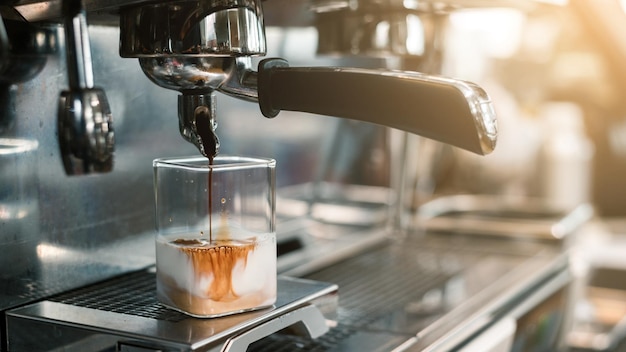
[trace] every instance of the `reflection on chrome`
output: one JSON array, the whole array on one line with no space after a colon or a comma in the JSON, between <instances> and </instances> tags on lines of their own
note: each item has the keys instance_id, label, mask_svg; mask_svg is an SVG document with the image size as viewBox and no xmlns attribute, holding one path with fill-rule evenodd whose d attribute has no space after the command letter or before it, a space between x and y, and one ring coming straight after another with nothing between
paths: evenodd
<instances>
[{"instance_id":1,"label":"reflection on chrome","mask_svg":"<svg viewBox=\"0 0 626 352\"><path fill-rule=\"evenodd\" d=\"M38 148L38 142L35 140L18 139L0 138L0 156L9 155L14 155L35 150Z\"/></svg>"},{"instance_id":2,"label":"reflection on chrome","mask_svg":"<svg viewBox=\"0 0 626 352\"><path fill-rule=\"evenodd\" d=\"M26 218L30 212L22 207L14 205L0 204L0 220L17 220Z\"/></svg>"}]
</instances>

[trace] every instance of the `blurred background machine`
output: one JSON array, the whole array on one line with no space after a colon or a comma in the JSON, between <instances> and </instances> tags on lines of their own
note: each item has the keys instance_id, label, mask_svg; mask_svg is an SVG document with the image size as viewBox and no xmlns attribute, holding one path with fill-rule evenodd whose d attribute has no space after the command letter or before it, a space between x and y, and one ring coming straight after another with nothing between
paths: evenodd
<instances>
[{"instance_id":1,"label":"blurred background machine","mask_svg":"<svg viewBox=\"0 0 626 352\"><path fill-rule=\"evenodd\" d=\"M225 341L253 341L250 350L408 351L486 351L619 350L624 336L625 265L622 254L626 191L622 178L626 166L623 87L626 81L626 12L618 0L523 1L519 0L380 1L268 0L261 2L267 57L283 57L293 66L346 67L422 72L475 82L487 91L498 115L498 146L486 157L393 129L363 122L283 110L274 120L262 118L258 105L221 94L215 106L221 154L258 155L277 159L278 266L284 288L298 288L296 304L286 303L274 314L213 326L208 338L193 333L206 328L161 308L153 298L154 230L151 160L160 156L198 155L198 149L180 137L178 92L157 86L142 71L137 59L121 58L122 12L143 2L23 1L1 1L0 56L0 273L1 351L95 350L100 351L221 350ZM58 112L59 93L70 103L77 93L95 112L95 138L72 139L71 115ZM309 326L308 333L274 332L287 326L276 324L267 338L261 331L279 321L305 322L316 317L304 302L318 306L330 331L320 336ZM256 1L217 1L220 11L237 2L243 9ZM235 24L246 27L257 22L239 19ZM254 69L262 58L254 56L249 63ZM219 76L224 67L206 70ZM123 324L130 319L136 331Z\"/></svg>"}]
</instances>

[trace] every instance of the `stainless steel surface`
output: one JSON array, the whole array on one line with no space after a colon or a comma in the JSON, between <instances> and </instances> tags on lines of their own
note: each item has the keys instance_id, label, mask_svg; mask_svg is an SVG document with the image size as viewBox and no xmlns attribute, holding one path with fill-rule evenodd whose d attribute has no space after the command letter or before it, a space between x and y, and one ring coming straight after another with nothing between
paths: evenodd
<instances>
[{"instance_id":1,"label":"stainless steel surface","mask_svg":"<svg viewBox=\"0 0 626 352\"><path fill-rule=\"evenodd\" d=\"M443 1L439 0L419 1L411 1L403 2L407 5L400 5L401 1L394 0L385 2L366 0L349 2L345 0L335 1L320 0L318 6L333 9L346 7L350 4L358 3L362 5L370 3L375 5L384 4L395 4L399 7L404 6L411 9L416 8L450 8L455 9L473 7L495 7L499 6L517 8L528 10L544 4L555 5L565 5L569 0L457 0ZM310 0L269 0L262 7L271 9L269 25L302 26L311 25L314 21L309 14L311 4ZM35 0L8 0L9 4L14 5L11 15L30 21L37 21L57 19L61 16L61 0L50 0L45 2L46 6L41 6L42 2ZM112 16L120 7L127 6L141 5L150 2L145 0L86 0L85 5L87 10L96 13L105 20L110 22ZM330 6L322 6L327 3Z\"/></svg>"},{"instance_id":2,"label":"stainless steel surface","mask_svg":"<svg viewBox=\"0 0 626 352\"><path fill-rule=\"evenodd\" d=\"M14 84L27 81L33 78L43 70L47 60L47 55L55 53L57 49L55 29L2 19L0 25L0 133L4 134L9 129L14 126L16 117L15 108L12 102L16 92Z\"/></svg>"},{"instance_id":3,"label":"stainless steel surface","mask_svg":"<svg viewBox=\"0 0 626 352\"><path fill-rule=\"evenodd\" d=\"M448 19L448 13L429 9L432 4L425 2L414 2L415 9L405 7L412 6L411 2L398 3L390 9L386 5L384 11L374 3L362 2L357 7L346 4L331 10L321 1L313 1L314 9L317 9L315 25L318 31L318 40L317 53L323 55L340 55L377 57L412 58L411 63L404 66L419 67L421 71L430 72L440 72L439 68L426 69L434 65L441 65L443 44L440 32L445 30L444 24Z\"/></svg>"},{"instance_id":4,"label":"stainless steel surface","mask_svg":"<svg viewBox=\"0 0 626 352\"><path fill-rule=\"evenodd\" d=\"M543 5L564 5L568 0L543 1L475 0L445 0L410 1L390 0L383 1L361 0L311 0L311 7L315 13L315 27L319 31L317 53L325 55L356 55L372 57L392 57L407 61L402 65L420 67L421 72L439 72L439 69L425 69L432 65L440 65L444 43L439 32L445 31L443 24L448 21L449 14L457 11L480 8L508 8L531 11Z\"/></svg>"},{"instance_id":5,"label":"stainless steel surface","mask_svg":"<svg viewBox=\"0 0 626 352\"><path fill-rule=\"evenodd\" d=\"M64 49L47 56L46 64L37 78L13 87L7 106L13 116L13 123L2 131L2 137L8 147L22 142L36 146L21 154L2 153L2 189L0 199L3 209L17 209L2 213L0 226L0 253L20 253L19 265L6 265L0 273L0 311L5 309L121 273L139 269L154 264L152 160L158 156L193 154L194 150L177 135L162 132L164 125L176 129L176 105L162 103L176 98L145 79L136 64L120 58L116 53L118 30L112 27L89 27L95 80L107 91L112 112L118 117L117 146L126 152L116 158L116 172L89 177L68 178L63 170L58 143L56 114L59 92L67 86ZM144 141L148 141L150 146L146 149ZM64 37L60 32L56 41Z\"/></svg>"},{"instance_id":6,"label":"stainless steel surface","mask_svg":"<svg viewBox=\"0 0 626 352\"><path fill-rule=\"evenodd\" d=\"M275 334L251 344L250 351L307 351L322 348L331 351L352 351L368 341L367 351L414 350L448 350L507 315L519 316L551 293L567 284L567 259L558 248L532 242L521 242L454 236L446 237L426 235L419 239L413 238L400 242L386 242L304 276L308 281L280 281L279 292L293 300L293 293L304 286L320 293L300 298L290 308L299 307L301 303L313 300L324 313L326 305L334 305L331 293L338 287L322 283L331 281L339 287L338 308L332 322L328 333L314 340L298 335ZM179 346L185 350L202 350L199 344L225 340L226 336L235 336L229 326L252 328L264 317L280 319L281 299L274 310L255 312L212 320L194 319L158 306L154 298L154 277L146 272L140 272L20 308L8 312L9 346L34 348L32 344L43 343L50 329L61 330L66 337L74 336L76 349L94 342L109 346L119 341L127 341L143 347ZM29 337L35 330L42 338L34 340ZM57 341L65 347L70 341Z\"/></svg>"},{"instance_id":7,"label":"stainless steel surface","mask_svg":"<svg viewBox=\"0 0 626 352\"><path fill-rule=\"evenodd\" d=\"M503 322L514 322L514 330L498 338L505 338L504 347L496 345L494 351L506 352L520 350L530 350L543 349L551 351L563 351L562 335L566 332L571 315L568 311L568 305L570 286L573 280L572 273L567 269L545 276L542 280L538 281L532 289L518 290L526 284L512 283L511 288L494 302L489 302L479 309L474 322L483 322L486 316L493 321L486 328L474 336L468 335L469 331L459 331L426 348L423 343L417 340L410 350L415 351L442 351L459 350L464 352L475 351L481 351L499 340L495 339L488 339L492 328ZM507 310L494 308L503 303L499 299L511 299ZM535 329L537 324L545 324L541 329Z\"/></svg>"},{"instance_id":8,"label":"stainless steel surface","mask_svg":"<svg viewBox=\"0 0 626 352\"><path fill-rule=\"evenodd\" d=\"M120 56L125 57L139 57L214 56L223 57L265 55L266 47L263 14L260 0L210 0L201 2L195 1L183 1L149 4L133 7L123 7L120 13Z\"/></svg>"},{"instance_id":9,"label":"stainless steel surface","mask_svg":"<svg viewBox=\"0 0 626 352\"><path fill-rule=\"evenodd\" d=\"M576 304L577 314L572 328L567 335L566 339L570 348L587 351L613 351L622 343L626 334L626 322L625 317L626 297L624 288L620 284L624 279L624 270L612 268L595 268L594 272L590 273L590 281Z\"/></svg>"},{"instance_id":10,"label":"stainless steel surface","mask_svg":"<svg viewBox=\"0 0 626 352\"><path fill-rule=\"evenodd\" d=\"M11 351L39 351L63 348L73 342L76 350L101 350L115 347L118 343L133 342L140 346L185 351L245 351L247 345L279 330L295 325L305 338L317 338L327 331L324 314L313 303L317 300L323 302L327 314L332 314L332 303L336 298L337 285L283 277L278 280L278 295L276 304L272 308L215 319L196 319L163 307L155 300L154 272L142 271L129 276L20 308L7 314L7 328L15 333L9 332L8 340ZM52 331L61 329L63 337L50 335ZM33 332L42 338L32 339Z\"/></svg>"},{"instance_id":11,"label":"stainless steel surface","mask_svg":"<svg viewBox=\"0 0 626 352\"><path fill-rule=\"evenodd\" d=\"M594 210L592 204L584 203L572 208L558 205L541 198L480 196L476 195L457 195L455 196L445 196L426 202L418 210L412 226L430 231L445 232L456 232L461 231L466 234L504 236L553 240L563 240L579 231L594 215Z\"/></svg>"},{"instance_id":12,"label":"stainless steel surface","mask_svg":"<svg viewBox=\"0 0 626 352\"><path fill-rule=\"evenodd\" d=\"M477 239L461 236L435 236L427 235L420 240L414 239L390 244L346 260L339 264L305 276L317 280L331 279L340 286L339 316L338 321L358 330L383 331L418 338L411 348L416 351L435 348L451 339L468 336L480 330L495 319L497 310L506 310L518 298L527 294L544 279L565 270L568 260L537 244ZM356 272L363 273L355 277Z\"/></svg>"},{"instance_id":13,"label":"stainless steel surface","mask_svg":"<svg viewBox=\"0 0 626 352\"><path fill-rule=\"evenodd\" d=\"M300 335L304 335L311 339L316 339L325 334L328 330L325 319L321 312L313 305L306 305L283 314L278 317L250 330L243 334L231 338L225 345L222 351L247 351L250 345L266 337L297 324L301 324L300 329Z\"/></svg>"},{"instance_id":14,"label":"stainless steel surface","mask_svg":"<svg viewBox=\"0 0 626 352\"><path fill-rule=\"evenodd\" d=\"M392 193L388 187L357 185L344 185L323 181L316 180L315 182L287 187L283 187L278 194L280 201L277 212L286 217L300 218L305 217L327 224L331 224L351 226L357 226L361 228L370 227L379 232L377 228L385 225L389 212L389 206L393 203ZM330 233L327 237L334 237Z\"/></svg>"},{"instance_id":15,"label":"stainless steel surface","mask_svg":"<svg viewBox=\"0 0 626 352\"><path fill-rule=\"evenodd\" d=\"M616 223L609 226L616 226L616 230L605 238L582 244L574 258L579 266L576 290L572 309L574 313L571 328L568 332L565 340L572 351L623 351L626 334L626 272L626 263L623 255L626 244L622 224Z\"/></svg>"},{"instance_id":16,"label":"stainless steel surface","mask_svg":"<svg viewBox=\"0 0 626 352\"><path fill-rule=\"evenodd\" d=\"M67 177L63 169L57 140L56 113L59 91L67 86L64 49L48 56L41 73L33 80L11 87L10 99L3 108L9 110L14 121L2 131L2 145L0 177L4 186L0 194L0 252L5 253L0 260L13 264L3 266L0 276L0 311L70 289L154 264L154 230L152 170L152 160L158 157L192 155L198 151L175 132L178 124L175 92L160 88L147 80L135 61L121 58L117 53L119 30L113 27L89 26L95 79L107 92L112 112L116 117L116 166L114 172L90 177ZM217 110L223 118L221 125L223 139L221 145L223 153L270 156L278 159L277 187L309 182L318 163L318 154L325 143L325 123L320 118L285 113L280 129L258 117L258 107L224 96ZM324 242L323 248L341 248L340 252L350 251L349 247L359 242L357 238L334 247L331 240ZM317 240L305 231L297 231L307 248L314 247ZM8 151L18 145L33 146L13 155ZM328 233L354 233L353 229L324 229ZM317 258L316 265L323 261L314 249L306 257ZM62 42L62 32L54 39ZM279 241L283 229L278 225ZM284 227L291 237L295 233ZM293 129L299 131L294 139Z\"/></svg>"},{"instance_id":17,"label":"stainless steel surface","mask_svg":"<svg viewBox=\"0 0 626 352\"><path fill-rule=\"evenodd\" d=\"M145 77L145 71L160 70L161 83L203 97L215 90L248 101L258 101L258 74L252 70L255 59L247 57L190 57L178 62L170 57L140 59L143 69L133 60L119 58L118 13L121 7L143 5L145 1L84 1L88 16L95 81L107 92L112 114L116 116L116 167L112 173L81 178L67 178L61 168L54 117L59 91L67 87L64 49L47 54L45 64L28 66L38 73L32 80L11 86L7 101L1 105L14 116L13 124L1 131L3 139L37 141L33 149L6 162L19 167L2 169L3 184L15 184L16 193L0 194L0 203L7 205L1 215L0 250L22 260L10 261L0 273L0 311L3 323L5 312L82 286L154 265L151 161L157 157L196 154L197 150L172 133L177 124L176 92L158 87ZM280 272L320 279L326 276L345 290L336 326L315 341L275 333L257 345L277 343L275 350L317 348L351 351L356 349L385 351L412 347L417 340L430 345L461 330L465 333L481 330L483 326L471 324L472 312L485 306L482 300L498 297L499 289L509 285L522 292L564 266L548 259L559 255L536 244L498 241L501 247L453 236L430 242L390 243L385 231L378 227L361 228L342 216L349 206L338 211L318 208L342 220L332 224L305 219L289 229L290 219L279 219L279 247L286 252L279 261ZM279 121L259 120L258 107L224 96L219 105L198 104L220 115L221 152L232 154L254 153L278 159L278 186L310 182L320 164L318 152L326 145L329 120L283 111ZM3 19L24 20L35 27L50 28L61 49L66 40L56 24L61 21L61 1L33 2L28 0L2 4ZM76 312L79 320L99 317L81 313L97 310L117 322L136 321L143 324L163 317L142 316L151 304L123 305L124 313L77 306L57 313L68 318ZM314 59L297 46L295 59L288 58L294 66L335 66L355 63L350 60ZM71 327L63 332L65 350L85 350L80 346L102 343L101 337L83 336ZM284 58L289 42L287 31L274 32L272 50ZM121 342L117 349L152 349L133 340ZM43 322L30 321L21 329L13 319L11 331L28 334L31 322L43 326ZM475 114L466 119L469 134L477 136ZM125 298L122 291L114 293L109 300L112 309ZM300 74L298 67L268 69L289 76L289 72ZM509 308L511 302L508 289L498 306ZM370 224L385 222L377 208ZM384 79L379 70L366 73L367 78ZM484 146L478 137L472 147L482 152ZM299 44L311 39L296 33ZM7 329L0 329L1 340L6 340ZM336 88L326 82L318 90ZM466 85L454 90L458 99ZM481 311L481 318L490 318L489 311ZM29 335L23 339L31 343L38 342ZM380 172L381 167L369 169L369 173ZM455 127L445 133L463 132ZM408 78L397 73L398 82ZM361 211L354 220L365 217ZM102 291L112 294L108 285ZM369 67L383 67L369 62Z\"/></svg>"},{"instance_id":18,"label":"stainless steel surface","mask_svg":"<svg viewBox=\"0 0 626 352\"><path fill-rule=\"evenodd\" d=\"M543 4L558 5L566 4L568 0L533 0L529 1L509 0L434 0L418 1L386 0L382 1L378 0L312 0L313 8L319 12L323 12L334 11L344 9L356 10L365 9L379 9L384 8L394 10L404 10L430 12L438 11L439 12L452 11L460 9L483 8L494 8L503 7L510 8L529 9Z\"/></svg>"},{"instance_id":19,"label":"stainless steel surface","mask_svg":"<svg viewBox=\"0 0 626 352\"><path fill-rule=\"evenodd\" d=\"M31 266L28 259L34 256L33 248L29 245L30 241L36 240L39 229L39 193L36 186L36 178L33 174L37 167L36 156L39 145L37 141L24 139L0 138L0 182L3 186L0 201L0 212L3 225L0 237L0 248L4 249L0 258L0 265L3 269L0 273L0 282L20 275Z\"/></svg>"},{"instance_id":20,"label":"stainless steel surface","mask_svg":"<svg viewBox=\"0 0 626 352\"><path fill-rule=\"evenodd\" d=\"M389 241L389 236L383 232L380 227L364 230L362 226L350 226L319 222L306 217L300 219L288 220L278 223L277 228L281 229L279 233L278 249L279 259L277 265L279 274L293 276L302 276L340 262L346 258L358 255L363 252ZM351 209L348 215L353 212L359 210Z\"/></svg>"},{"instance_id":21,"label":"stainless steel surface","mask_svg":"<svg viewBox=\"0 0 626 352\"><path fill-rule=\"evenodd\" d=\"M46 63L47 55L55 52L58 48L54 29L43 26L38 26L17 21L7 20L2 20L0 26L0 83L4 86L15 83L28 81L36 76L42 70Z\"/></svg>"}]
</instances>

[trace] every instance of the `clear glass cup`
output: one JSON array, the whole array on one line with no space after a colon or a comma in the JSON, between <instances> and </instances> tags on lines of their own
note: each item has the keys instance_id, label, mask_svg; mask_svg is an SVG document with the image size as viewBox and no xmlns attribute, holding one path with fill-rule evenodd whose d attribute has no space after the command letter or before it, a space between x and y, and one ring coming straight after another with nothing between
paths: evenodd
<instances>
[{"instance_id":1,"label":"clear glass cup","mask_svg":"<svg viewBox=\"0 0 626 352\"><path fill-rule=\"evenodd\" d=\"M156 242L157 296L161 304L195 317L217 317L272 306L276 299L276 258L275 207L275 160L234 156L218 156L210 164L208 159L203 157L175 158L163 158L154 160L154 183L157 238Z\"/></svg>"}]
</instances>

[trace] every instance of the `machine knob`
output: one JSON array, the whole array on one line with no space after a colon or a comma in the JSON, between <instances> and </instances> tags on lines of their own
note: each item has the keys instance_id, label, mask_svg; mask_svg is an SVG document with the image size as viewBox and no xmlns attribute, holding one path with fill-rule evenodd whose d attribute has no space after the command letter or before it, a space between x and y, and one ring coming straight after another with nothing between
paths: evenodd
<instances>
[{"instance_id":1,"label":"machine knob","mask_svg":"<svg viewBox=\"0 0 626 352\"><path fill-rule=\"evenodd\" d=\"M114 136L110 109L104 91L97 88L66 91L61 94L59 105L58 123L58 130L61 153L65 170L68 175L74 175L94 173L101 173L111 171L113 164Z\"/></svg>"}]
</instances>

